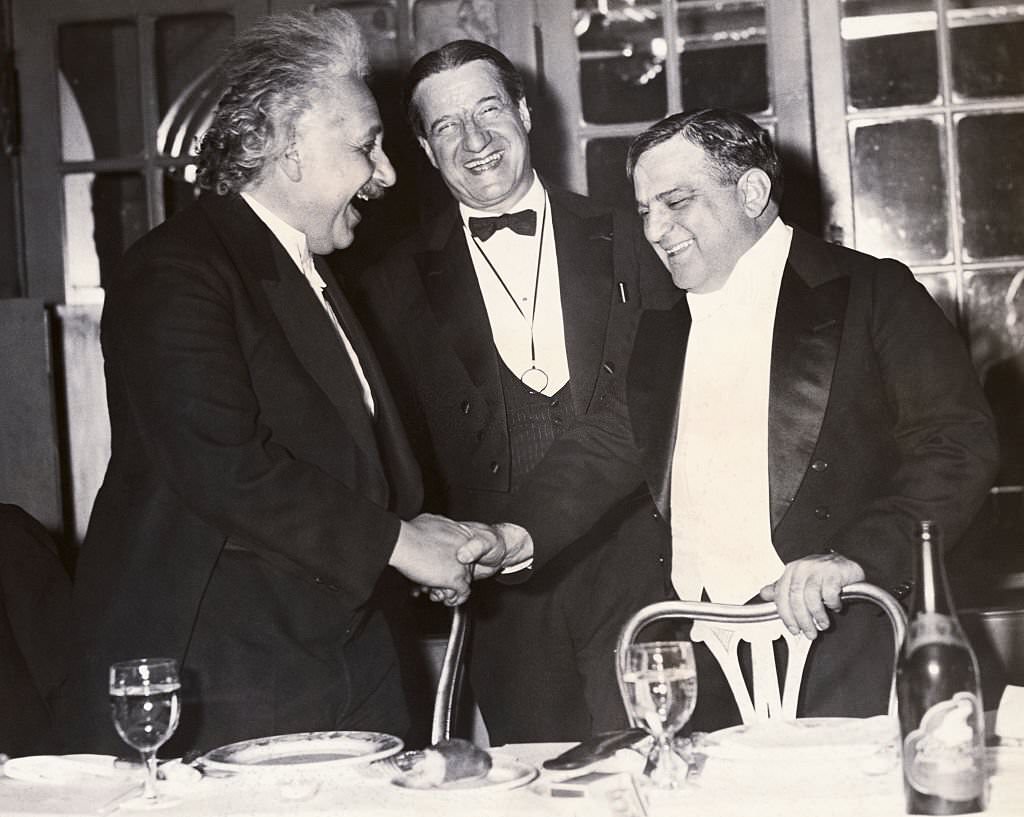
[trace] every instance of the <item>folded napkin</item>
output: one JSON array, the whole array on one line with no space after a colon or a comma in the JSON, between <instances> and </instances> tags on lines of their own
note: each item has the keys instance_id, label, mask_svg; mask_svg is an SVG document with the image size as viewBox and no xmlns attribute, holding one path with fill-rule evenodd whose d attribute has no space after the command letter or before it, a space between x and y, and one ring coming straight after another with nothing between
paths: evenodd
<instances>
[{"instance_id":1,"label":"folded napkin","mask_svg":"<svg viewBox=\"0 0 1024 817\"><path fill-rule=\"evenodd\" d=\"M701 750L709 757L702 772L691 784L710 792L727 790L736 801L756 800L769 792L792 803L805 799L835 798L837 792L847 792L856 797L891 799L898 803L901 783L898 726L888 715L862 719L822 718L791 721L773 720L712 733Z\"/></svg>"},{"instance_id":2,"label":"folded napkin","mask_svg":"<svg viewBox=\"0 0 1024 817\"><path fill-rule=\"evenodd\" d=\"M995 725L995 734L1002 739L1008 739L1024 741L1024 686L1007 685L1004 690L998 706Z\"/></svg>"},{"instance_id":3,"label":"folded napkin","mask_svg":"<svg viewBox=\"0 0 1024 817\"><path fill-rule=\"evenodd\" d=\"M833 762L838 758L850 758L870 755L893 743L898 735L898 724L886 714L869 718L815 718L791 720L774 719L721 730L708 735L700 749L706 756L739 759L763 756L766 751L795 760L818 760Z\"/></svg>"}]
</instances>

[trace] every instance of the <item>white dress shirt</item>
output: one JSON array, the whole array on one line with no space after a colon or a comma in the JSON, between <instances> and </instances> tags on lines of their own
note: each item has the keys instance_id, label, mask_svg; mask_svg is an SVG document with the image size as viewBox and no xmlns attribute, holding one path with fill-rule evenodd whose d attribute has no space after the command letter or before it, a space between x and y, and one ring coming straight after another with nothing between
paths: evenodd
<instances>
[{"instance_id":1,"label":"white dress shirt","mask_svg":"<svg viewBox=\"0 0 1024 817\"><path fill-rule=\"evenodd\" d=\"M489 217L498 215L459 205L465 236L487 312L494 342L500 356L510 371L520 378L532 365L547 374L547 383L541 392L552 397L569 381L569 369L565 342L556 249L550 207L545 189L534 173L534 181L528 192L508 211L515 212L533 208L537 215L537 230L534 236L519 235L510 229L498 230L484 242L473 238L468 227L469 217ZM537 301L535 313L534 294L536 290ZM531 357L531 340L535 356Z\"/></svg>"},{"instance_id":2,"label":"white dress shirt","mask_svg":"<svg viewBox=\"0 0 1024 817\"><path fill-rule=\"evenodd\" d=\"M325 296L326 283L317 271L305 234L294 228L244 191L241 196L255 213L271 231L303 274L329 318L352 363L362 390L363 401L371 417L375 411L373 395L358 356L338 318L334 310L328 303Z\"/></svg>"},{"instance_id":3,"label":"white dress shirt","mask_svg":"<svg viewBox=\"0 0 1024 817\"><path fill-rule=\"evenodd\" d=\"M714 602L744 603L781 576L784 567L771 541L768 462L768 416L772 340L778 294L793 231L776 218L766 233L740 258L723 288L707 294L686 294L693 322L687 343L675 448L673 453L670 496L673 550L672 582L681 599L700 599L703 589Z\"/></svg>"}]
</instances>

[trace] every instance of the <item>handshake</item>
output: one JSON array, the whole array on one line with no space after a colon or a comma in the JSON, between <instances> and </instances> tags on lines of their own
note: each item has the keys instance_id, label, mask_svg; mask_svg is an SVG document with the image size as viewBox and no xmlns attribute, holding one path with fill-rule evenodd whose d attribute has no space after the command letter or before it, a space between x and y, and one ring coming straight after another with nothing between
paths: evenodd
<instances>
[{"instance_id":1,"label":"handshake","mask_svg":"<svg viewBox=\"0 0 1024 817\"><path fill-rule=\"evenodd\" d=\"M411 580L428 589L431 599L453 606L460 604L469 597L471 581L487 578L504 569L522 563L533 556L533 542L527 531L517 525L506 523L491 525L473 522L456 522L445 517L432 514L421 514L412 520L403 521L389 564Z\"/></svg>"}]
</instances>

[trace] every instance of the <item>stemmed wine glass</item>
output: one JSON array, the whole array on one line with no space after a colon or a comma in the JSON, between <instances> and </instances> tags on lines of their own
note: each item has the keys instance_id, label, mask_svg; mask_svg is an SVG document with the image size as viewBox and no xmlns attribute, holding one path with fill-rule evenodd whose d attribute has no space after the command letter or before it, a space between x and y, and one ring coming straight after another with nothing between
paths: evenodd
<instances>
[{"instance_id":1,"label":"stemmed wine glass","mask_svg":"<svg viewBox=\"0 0 1024 817\"><path fill-rule=\"evenodd\" d=\"M697 693L697 677L692 645L686 641L637 642L629 646L620 669L625 705L633 721L647 730L654 739L644 771L654 786L667 789L677 788L685 781L688 765L673 747L673 738L689 719L695 706Z\"/></svg>"},{"instance_id":2,"label":"stemmed wine glass","mask_svg":"<svg viewBox=\"0 0 1024 817\"><path fill-rule=\"evenodd\" d=\"M140 805L148 806L167 805L167 801L158 801L156 786L157 772L156 752L173 734L178 724L180 713L180 684L176 660L164 658L142 658L111 664L109 689L114 724L122 739L140 752L145 768L145 783Z\"/></svg>"}]
</instances>

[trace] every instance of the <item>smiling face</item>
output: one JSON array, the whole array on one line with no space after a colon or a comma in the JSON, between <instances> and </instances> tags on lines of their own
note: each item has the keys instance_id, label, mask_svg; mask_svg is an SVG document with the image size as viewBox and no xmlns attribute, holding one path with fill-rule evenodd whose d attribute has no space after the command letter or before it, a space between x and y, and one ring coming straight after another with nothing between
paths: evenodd
<instances>
[{"instance_id":1,"label":"smiling face","mask_svg":"<svg viewBox=\"0 0 1024 817\"><path fill-rule=\"evenodd\" d=\"M769 206L771 183L764 171L756 169L747 170L736 183L721 183L708 163L703 150L680 135L675 135L640 155L634 170L634 192L646 237L670 272L676 287L697 293L713 292L724 286L738 260L763 234L775 214Z\"/></svg>"},{"instance_id":2,"label":"smiling face","mask_svg":"<svg viewBox=\"0 0 1024 817\"><path fill-rule=\"evenodd\" d=\"M278 161L288 180L282 187L288 202L289 223L306 234L311 251L320 255L349 246L354 239L354 230L361 218L353 203L354 198L377 198L396 181L395 171L382 147L382 128L376 103L366 84L356 77L348 76L335 83L329 91L320 94L296 123L294 143Z\"/></svg>"},{"instance_id":3,"label":"smiling face","mask_svg":"<svg viewBox=\"0 0 1024 817\"><path fill-rule=\"evenodd\" d=\"M413 99L426 135L419 138L420 145L454 196L463 204L484 211L501 212L513 206L530 189L533 179L528 138L531 123L529 111L524 99L513 103L503 87L496 68L489 62L478 60L426 77L416 88Z\"/></svg>"}]
</instances>

